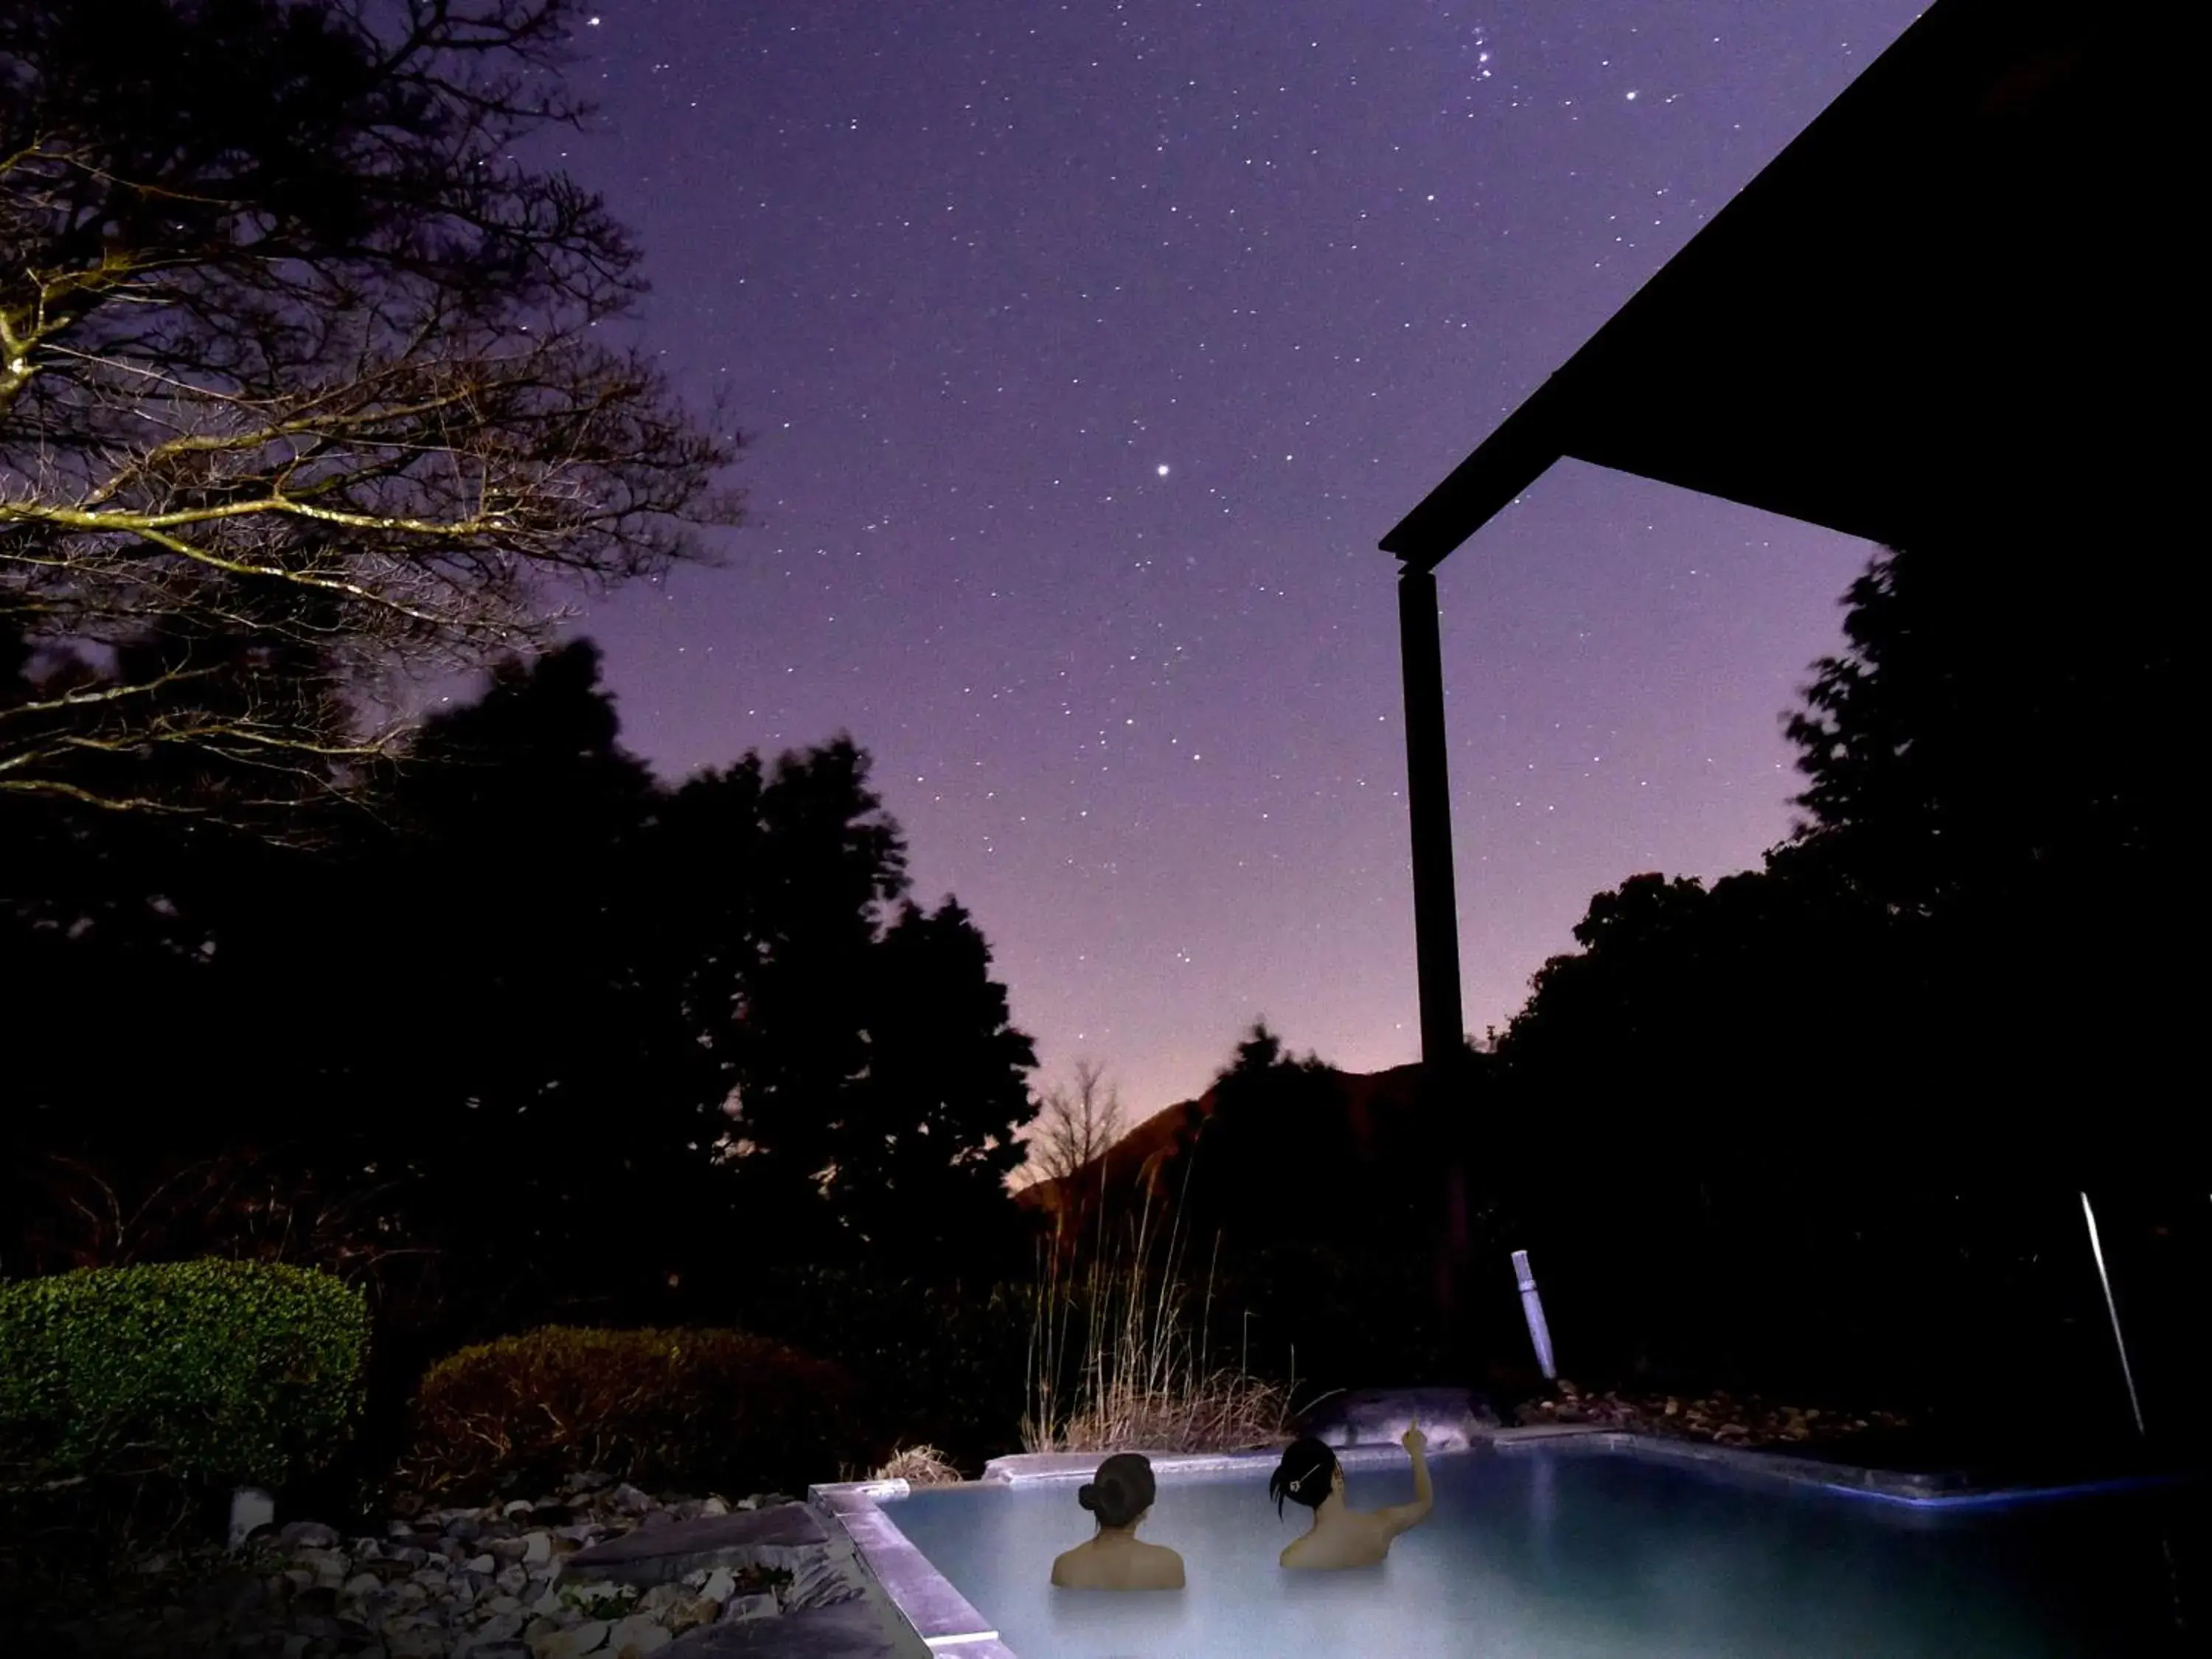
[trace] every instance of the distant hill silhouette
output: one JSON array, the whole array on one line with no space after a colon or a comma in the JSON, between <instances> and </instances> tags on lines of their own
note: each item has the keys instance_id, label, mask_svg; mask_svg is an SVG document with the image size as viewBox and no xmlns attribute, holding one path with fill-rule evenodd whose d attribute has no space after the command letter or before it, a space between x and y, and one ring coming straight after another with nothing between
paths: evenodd
<instances>
[{"instance_id":1,"label":"distant hill silhouette","mask_svg":"<svg viewBox=\"0 0 2212 1659\"><path fill-rule=\"evenodd\" d=\"M1109 1215L1131 1215L1146 1199L1171 1206L1182 1189L1196 1128L1214 1114L1218 1086L1164 1109L1139 1122L1105 1151L1066 1177L1038 1179L1018 1189L1014 1197L1021 1207L1070 1234L1079 1233L1094 1221L1103 1196ZM1420 1067L1409 1064L1371 1073L1351 1073L1324 1067L1324 1073L1334 1083L1340 1106L1358 1147L1371 1155L1389 1143L1392 1130L1410 1116L1416 1103Z\"/></svg>"}]
</instances>

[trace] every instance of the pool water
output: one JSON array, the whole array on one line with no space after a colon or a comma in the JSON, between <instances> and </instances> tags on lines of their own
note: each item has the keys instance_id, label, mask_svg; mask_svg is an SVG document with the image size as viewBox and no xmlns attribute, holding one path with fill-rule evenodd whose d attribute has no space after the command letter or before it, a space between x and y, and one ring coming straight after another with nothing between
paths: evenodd
<instances>
[{"instance_id":1,"label":"pool water","mask_svg":"<svg viewBox=\"0 0 2212 1659\"><path fill-rule=\"evenodd\" d=\"M2170 1554L2174 1528L2197 1524L2197 1499L2166 1493L1963 1512L1930 1512L1585 1450L1525 1449L1433 1458L1436 1509L1375 1568L1309 1575L1282 1571L1275 1557L1310 1517L1290 1505L1279 1522L1261 1479L1247 1473L1167 1480L1139 1536L1179 1550L1187 1565L1186 1591L1148 1594L1059 1591L1048 1583L1052 1558L1092 1533L1071 1483L928 1489L884 1504L884 1513L994 1626L1018 1659L1297 1659L1312 1655L1420 1659L2110 1659L2175 1650ZM1407 1499L1412 1483L1403 1470L1349 1471L1350 1503L1363 1509Z\"/></svg>"}]
</instances>

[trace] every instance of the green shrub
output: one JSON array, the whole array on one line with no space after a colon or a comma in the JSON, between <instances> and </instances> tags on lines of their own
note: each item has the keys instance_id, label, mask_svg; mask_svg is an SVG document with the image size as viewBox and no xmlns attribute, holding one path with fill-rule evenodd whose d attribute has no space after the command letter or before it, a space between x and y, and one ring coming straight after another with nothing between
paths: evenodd
<instances>
[{"instance_id":1,"label":"green shrub","mask_svg":"<svg viewBox=\"0 0 2212 1659\"><path fill-rule=\"evenodd\" d=\"M369 1318L362 1296L326 1273L277 1265L206 1260L182 1263L83 1270L0 1286L0 1458L11 1479L46 1480L158 1475L179 1480L281 1486L326 1466L352 1435L362 1410Z\"/></svg>"},{"instance_id":2,"label":"green shrub","mask_svg":"<svg viewBox=\"0 0 2212 1659\"><path fill-rule=\"evenodd\" d=\"M843 1371L785 1345L731 1329L609 1330L554 1327L464 1349L440 1361L423 1376L414 1401L404 1477L429 1491L542 1488L566 1474L589 1468L641 1484L700 1490L800 1489L806 1481L836 1479L851 1447L854 1389Z\"/></svg>"}]
</instances>

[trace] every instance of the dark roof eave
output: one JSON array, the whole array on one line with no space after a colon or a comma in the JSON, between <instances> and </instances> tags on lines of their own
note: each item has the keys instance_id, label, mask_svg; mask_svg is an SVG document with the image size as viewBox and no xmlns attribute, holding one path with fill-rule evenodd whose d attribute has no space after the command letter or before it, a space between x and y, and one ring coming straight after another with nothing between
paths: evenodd
<instances>
[{"instance_id":1,"label":"dark roof eave","mask_svg":"<svg viewBox=\"0 0 2212 1659\"><path fill-rule=\"evenodd\" d=\"M1558 418L1557 375L1520 406L1381 540L1381 549L1401 558L1409 570L1431 570L1481 526L1519 496L1565 454Z\"/></svg>"},{"instance_id":2,"label":"dark roof eave","mask_svg":"<svg viewBox=\"0 0 2212 1659\"><path fill-rule=\"evenodd\" d=\"M1825 491L1786 485L1780 493L1798 501L1795 512L1753 479L1707 463L1687 469L1706 476L1689 483L1676 456L1647 456L1648 445L1602 413L1656 338L1702 332L1727 313L1739 290L1790 252L1808 222L1806 199L1827 200L1844 179L1849 194L1863 196L1879 186L1858 176L1863 155L1878 151L1891 169L1911 145L1891 111L1907 111L1910 123L1924 123L1930 88L1958 71L1960 56L1979 67L1971 43L1988 13L1952 0L1922 15L1606 322L1558 371L1383 538L1379 546L1415 568L1431 569L1519 495L1556 460L1572 457L1821 522L1855 534L1881 533L1889 527L1838 522ZM2048 0L2036 10L2063 9Z\"/></svg>"}]
</instances>

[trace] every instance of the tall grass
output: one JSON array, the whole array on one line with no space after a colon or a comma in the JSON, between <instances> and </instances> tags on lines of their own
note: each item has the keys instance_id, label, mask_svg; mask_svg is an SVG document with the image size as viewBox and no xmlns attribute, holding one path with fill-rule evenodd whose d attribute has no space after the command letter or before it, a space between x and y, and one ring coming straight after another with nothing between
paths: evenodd
<instances>
[{"instance_id":1,"label":"tall grass","mask_svg":"<svg viewBox=\"0 0 2212 1659\"><path fill-rule=\"evenodd\" d=\"M1287 1440L1296 1378L1284 1385L1253 1376L1243 1367L1214 1364L1209 1341L1219 1240L1216 1239L1201 1294L1194 1296L1184 1267L1185 1238L1178 1216L1160 1224L1148 1188L1140 1210L1116 1228L1109 1223L1103 1159L1097 1237L1089 1249L1059 1228L1038 1246L1022 1443L1027 1451L1149 1450L1212 1451L1279 1444Z\"/></svg>"}]
</instances>

